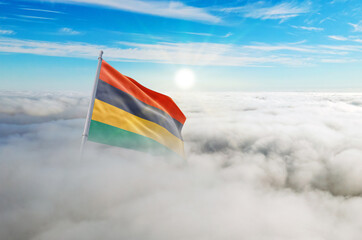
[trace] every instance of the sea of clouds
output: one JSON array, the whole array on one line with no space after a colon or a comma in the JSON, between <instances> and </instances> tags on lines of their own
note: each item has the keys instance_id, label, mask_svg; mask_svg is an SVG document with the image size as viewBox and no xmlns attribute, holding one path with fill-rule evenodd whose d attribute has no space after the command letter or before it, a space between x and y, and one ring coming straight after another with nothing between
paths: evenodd
<instances>
[{"instance_id":1,"label":"sea of clouds","mask_svg":"<svg viewBox=\"0 0 362 240\"><path fill-rule=\"evenodd\" d=\"M100 240L144 240L207 240L214 239L283 240L362 239L362 93L170 93L187 117L183 132L188 163L173 159L151 156L128 150L110 147L94 143L88 143L83 160L79 159L79 145L88 103L88 96L80 93L56 93L6 92L2 91L0 98L0 240Z\"/></svg>"}]
</instances>

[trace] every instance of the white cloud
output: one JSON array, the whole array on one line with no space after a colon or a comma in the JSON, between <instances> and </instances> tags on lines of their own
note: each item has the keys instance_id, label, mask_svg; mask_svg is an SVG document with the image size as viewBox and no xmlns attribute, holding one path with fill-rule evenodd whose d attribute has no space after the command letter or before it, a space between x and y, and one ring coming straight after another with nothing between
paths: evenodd
<instances>
[{"instance_id":1,"label":"white cloud","mask_svg":"<svg viewBox=\"0 0 362 240\"><path fill-rule=\"evenodd\" d=\"M0 29L0 34L5 35L12 35L16 33L12 30L10 30Z\"/></svg>"},{"instance_id":2,"label":"white cloud","mask_svg":"<svg viewBox=\"0 0 362 240\"><path fill-rule=\"evenodd\" d=\"M216 23L220 22L222 20L220 18L209 13L205 9L189 6L181 2L175 1L155 1L133 0L101 0L103 1L95 0L44 0L50 2L55 2L71 4L95 5L139 13L171 18L205 22Z\"/></svg>"},{"instance_id":3,"label":"white cloud","mask_svg":"<svg viewBox=\"0 0 362 240\"><path fill-rule=\"evenodd\" d=\"M43 17L39 16L23 15L15 15L22 18L30 19L39 20L55 20L55 18Z\"/></svg>"},{"instance_id":4,"label":"white cloud","mask_svg":"<svg viewBox=\"0 0 362 240\"><path fill-rule=\"evenodd\" d=\"M244 6L237 7L227 8L222 9L222 11L230 13L239 13L246 17L258 19L276 19L285 20L289 18L295 17L310 11L308 4L301 4L294 2L283 2L272 6L263 1L259 1L259 2L248 4Z\"/></svg>"},{"instance_id":5,"label":"white cloud","mask_svg":"<svg viewBox=\"0 0 362 240\"><path fill-rule=\"evenodd\" d=\"M338 36L332 35L327 37L329 37L329 38L340 41L350 41L355 42L362 43L362 39L359 38L355 36L343 37L345 36Z\"/></svg>"},{"instance_id":6,"label":"white cloud","mask_svg":"<svg viewBox=\"0 0 362 240\"><path fill-rule=\"evenodd\" d=\"M70 28L65 27L60 29L59 28L59 32L60 34L69 35L78 35L81 33L78 31L76 31Z\"/></svg>"},{"instance_id":7,"label":"white cloud","mask_svg":"<svg viewBox=\"0 0 362 240\"><path fill-rule=\"evenodd\" d=\"M53 13L60 14L64 14L63 12L51 10L43 9L27 8L19 8L22 10L31 11L40 12Z\"/></svg>"},{"instance_id":8,"label":"white cloud","mask_svg":"<svg viewBox=\"0 0 362 240\"><path fill-rule=\"evenodd\" d=\"M203 36L210 37L214 37L227 38L233 35L233 33L229 32L224 35L216 35L211 33L195 32L180 32L183 33L193 35Z\"/></svg>"},{"instance_id":9,"label":"white cloud","mask_svg":"<svg viewBox=\"0 0 362 240\"><path fill-rule=\"evenodd\" d=\"M233 35L234 34L230 32L226 34L223 36L223 38L227 38Z\"/></svg>"},{"instance_id":10,"label":"white cloud","mask_svg":"<svg viewBox=\"0 0 362 240\"><path fill-rule=\"evenodd\" d=\"M336 21L336 20L330 17L327 17L321 20L320 20L319 24L320 22L320 24L326 21Z\"/></svg>"},{"instance_id":11,"label":"white cloud","mask_svg":"<svg viewBox=\"0 0 362 240\"><path fill-rule=\"evenodd\" d=\"M196 35L209 37L213 36L211 37L216 37L227 38L233 35L233 33L229 32L224 35L216 35L211 33L195 32L180 32L183 33L192 35Z\"/></svg>"},{"instance_id":12,"label":"white cloud","mask_svg":"<svg viewBox=\"0 0 362 240\"><path fill-rule=\"evenodd\" d=\"M322 31L325 29L321 28L315 27L299 26L292 26L293 28L305 30L312 31Z\"/></svg>"},{"instance_id":13,"label":"white cloud","mask_svg":"<svg viewBox=\"0 0 362 240\"><path fill-rule=\"evenodd\" d=\"M286 52L284 51L297 52L304 53L315 54L314 57L319 57L315 55L346 55L350 53L358 53L362 51L362 46L348 45L314 45L292 44L272 45L262 44L256 45L247 45L242 48L255 50L271 52L272 51L281 51Z\"/></svg>"},{"instance_id":14,"label":"white cloud","mask_svg":"<svg viewBox=\"0 0 362 240\"><path fill-rule=\"evenodd\" d=\"M183 131L188 159L188 166L181 166L170 159L153 157L135 152L91 143L87 143L85 158L81 161L77 158L87 102L84 96L62 93L5 93L1 92L0 102L7 102L6 109L0 108L0 185L2 198L0 202L0 239L29 239L46 240L73 239L146 239L154 240L175 239L253 239L257 240L274 239L300 239L359 240L361 235L362 181L360 161L362 157L362 94L321 93L180 93L172 95L188 118Z\"/></svg>"},{"instance_id":15,"label":"white cloud","mask_svg":"<svg viewBox=\"0 0 362 240\"><path fill-rule=\"evenodd\" d=\"M83 117L86 108L84 107L88 101L88 97L81 93L76 92L72 93L68 93L65 95L59 92L40 93L28 92L10 92L0 91L1 101L3 102L3 106L0 110L0 123L21 125L39 123L52 121L62 119L62 120L79 118Z\"/></svg>"},{"instance_id":16,"label":"white cloud","mask_svg":"<svg viewBox=\"0 0 362 240\"><path fill-rule=\"evenodd\" d=\"M362 39L358 38L353 38L352 41L360 43L362 43Z\"/></svg>"},{"instance_id":17,"label":"white cloud","mask_svg":"<svg viewBox=\"0 0 362 240\"><path fill-rule=\"evenodd\" d=\"M329 38L339 41L344 41L348 40L348 38L341 36L332 35L328 36Z\"/></svg>"},{"instance_id":18,"label":"white cloud","mask_svg":"<svg viewBox=\"0 0 362 240\"><path fill-rule=\"evenodd\" d=\"M110 60L123 61L129 61L152 62L170 64L203 65L218 66L254 66L291 65L295 66L302 65L308 65L318 63L322 58L326 58L330 55L345 55L362 52L362 46L348 45L303 45L302 43L271 45L262 44L252 45L240 45L202 42L186 43L176 43L162 42L154 44L146 44L130 42L120 42L114 47L110 47L102 45L96 45L79 42L74 42L64 43L24 40L9 38L0 38L0 52L19 53L35 54L39 55L52 56L91 58L97 57L99 50L103 49L105 53L105 57Z\"/></svg>"},{"instance_id":19,"label":"white cloud","mask_svg":"<svg viewBox=\"0 0 362 240\"><path fill-rule=\"evenodd\" d=\"M298 47L298 46L287 44L283 44L285 45L250 45L244 46L244 48L257 50L266 51L275 51L286 50L300 52L316 52L316 50L312 48L303 46Z\"/></svg>"},{"instance_id":20,"label":"white cloud","mask_svg":"<svg viewBox=\"0 0 362 240\"><path fill-rule=\"evenodd\" d=\"M347 63L356 62L356 59L337 59L330 58L326 59L321 59L321 62L326 63Z\"/></svg>"},{"instance_id":21,"label":"white cloud","mask_svg":"<svg viewBox=\"0 0 362 240\"><path fill-rule=\"evenodd\" d=\"M354 28L354 32L362 32L362 21L360 21L360 22L356 24L350 23L348 24L350 25Z\"/></svg>"},{"instance_id":22,"label":"white cloud","mask_svg":"<svg viewBox=\"0 0 362 240\"><path fill-rule=\"evenodd\" d=\"M104 50L106 59L125 61L136 61L153 62L175 64L202 65L245 66L272 63L292 64L295 60L286 57L270 56L267 57L263 56L258 57L242 52L235 52L235 47L230 44L204 43L170 43L148 44L142 44L130 42L120 42L121 47L117 48L112 48L104 46L81 43L59 43L23 40L9 39L0 39L0 52L26 53L33 54L51 56L78 57L83 57L87 58L96 57L100 49Z\"/></svg>"},{"instance_id":23,"label":"white cloud","mask_svg":"<svg viewBox=\"0 0 362 240\"><path fill-rule=\"evenodd\" d=\"M329 3L332 4L339 3L343 3L349 0L333 0Z\"/></svg>"},{"instance_id":24,"label":"white cloud","mask_svg":"<svg viewBox=\"0 0 362 240\"><path fill-rule=\"evenodd\" d=\"M362 52L362 46L354 45L319 45L321 48L333 50L333 52L337 54L339 53L344 54L348 54L348 52L354 52L358 53Z\"/></svg>"},{"instance_id":25,"label":"white cloud","mask_svg":"<svg viewBox=\"0 0 362 240\"><path fill-rule=\"evenodd\" d=\"M209 33L195 32L181 32L183 33L192 35L205 36L209 36L207 37L214 36L213 34Z\"/></svg>"}]
</instances>

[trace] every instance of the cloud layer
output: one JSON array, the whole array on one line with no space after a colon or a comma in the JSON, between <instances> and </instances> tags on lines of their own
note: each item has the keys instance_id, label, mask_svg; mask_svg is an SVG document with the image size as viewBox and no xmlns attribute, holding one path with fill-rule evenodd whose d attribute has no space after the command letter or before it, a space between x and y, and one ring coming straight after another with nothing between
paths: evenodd
<instances>
[{"instance_id":1,"label":"cloud layer","mask_svg":"<svg viewBox=\"0 0 362 240\"><path fill-rule=\"evenodd\" d=\"M214 23L220 22L222 20L220 18L209 13L204 9L186 5L184 3L177 1L166 2L164 1L155 1L133 0L105 0L101 1L93 0L45 0L51 2L56 2L70 4L91 5L100 6L133 12L158 16L178 19L198 21Z\"/></svg>"},{"instance_id":2,"label":"cloud layer","mask_svg":"<svg viewBox=\"0 0 362 240\"><path fill-rule=\"evenodd\" d=\"M0 239L29 239L33 240L82 239L254 239L359 239L361 235L362 185L362 139L362 94L306 93L170 93L188 117L184 130L188 162L186 166L175 160L165 159L116 148L88 143L85 159L78 160L79 142L87 106L87 96L74 93L45 93L1 92L0 99L3 104L0 110Z\"/></svg>"},{"instance_id":3,"label":"cloud layer","mask_svg":"<svg viewBox=\"0 0 362 240\"><path fill-rule=\"evenodd\" d=\"M294 2L282 2L277 4L271 5L270 3L262 1L258 1L254 3L245 4L247 5L242 6L227 8L221 10L228 13L236 13L241 14L245 17L250 18L266 20L267 19L278 19L283 21L290 18L296 17L302 14L304 14L310 11L310 4Z\"/></svg>"},{"instance_id":4,"label":"cloud layer","mask_svg":"<svg viewBox=\"0 0 362 240\"><path fill-rule=\"evenodd\" d=\"M0 52L11 53L20 53L51 56L87 58L95 58L101 49L105 52L105 57L110 60L132 62L148 62L170 64L199 65L208 66L259 66L263 67L268 66L286 65L293 66L307 66L322 63L326 58L335 62L356 61L361 61L361 56L362 46L358 45L326 45L309 45L302 42L269 45L269 44L257 43L253 45L246 45L226 44L206 42L182 43L162 42L151 44L128 42L118 42L113 47L102 45L98 45L81 42L70 42L66 43L29 40L23 40L12 38L0 38ZM71 29L64 28L63 34L76 34L79 33ZM328 36L335 40L342 40L335 36ZM356 42L361 41L358 39L352 39Z\"/></svg>"}]
</instances>

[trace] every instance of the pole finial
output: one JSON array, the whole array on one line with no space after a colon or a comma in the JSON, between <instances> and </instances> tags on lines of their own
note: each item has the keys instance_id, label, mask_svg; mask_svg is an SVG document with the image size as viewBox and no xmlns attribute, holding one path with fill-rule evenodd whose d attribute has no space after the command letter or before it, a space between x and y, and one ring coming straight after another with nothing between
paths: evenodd
<instances>
[{"instance_id":1,"label":"pole finial","mask_svg":"<svg viewBox=\"0 0 362 240\"><path fill-rule=\"evenodd\" d=\"M97 59L102 59L103 51L102 49L99 54L99 58Z\"/></svg>"}]
</instances>

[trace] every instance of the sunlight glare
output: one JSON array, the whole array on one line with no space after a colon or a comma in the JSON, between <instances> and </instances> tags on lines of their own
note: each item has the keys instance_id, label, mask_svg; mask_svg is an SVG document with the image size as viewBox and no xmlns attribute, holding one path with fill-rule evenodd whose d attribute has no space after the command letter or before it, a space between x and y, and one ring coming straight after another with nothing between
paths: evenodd
<instances>
[{"instance_id":1,"label":"sunlight glare","mask_svg":"<svg viewBox=\"0 0 362 240\"><path fill-rule=\"evenodd\" d=\"M189 89L194 85L195 77L195 76L192 70L188 69L181 69L177 71L175 75L175 82L177 86L181 89Z\"/></svg>"}]
</instances>

